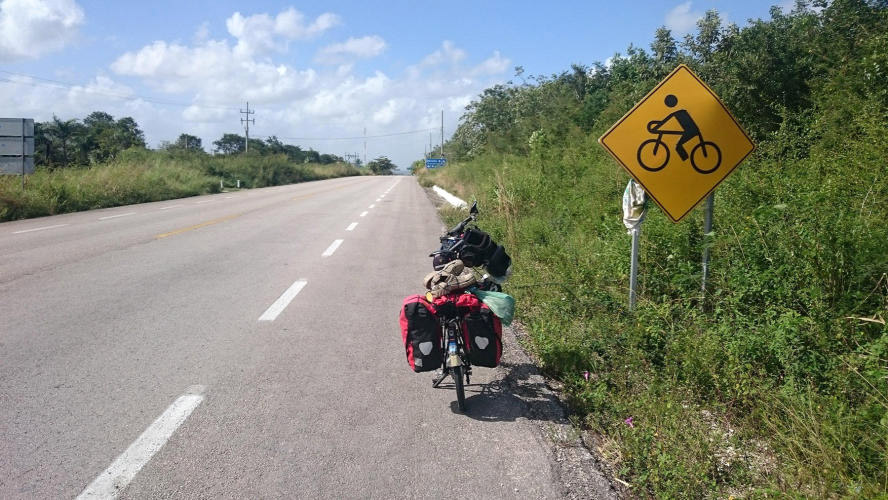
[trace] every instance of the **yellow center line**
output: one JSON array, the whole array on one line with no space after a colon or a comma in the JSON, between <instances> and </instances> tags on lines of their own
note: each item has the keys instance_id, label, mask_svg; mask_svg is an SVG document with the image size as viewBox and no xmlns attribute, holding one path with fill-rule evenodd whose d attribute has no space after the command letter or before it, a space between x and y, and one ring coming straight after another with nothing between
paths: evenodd
<instances>
[{"instance_id":1,"label":"yellow center line","mask_svg":"<svg viewBox=\"0 0 888 500\"><path fill-rule=\"evenodd\" d=\"M183 228L175 230L170 232L159 234L155 236L156 239L160 239L180 234L189 231L230 220L238 217L242 214L236 214L212 220L188 227Z\"/></svg>"},{"instance_id":2,"label":"yellow center line","mask_svg":"<svg viewBox=\"0 0 888 500\"><path fill-rule=\"evenodd\" d=\"M309 198L314 196L319 193L312 193L304 195L303 195L292 198L293 201L297 201Z\"/></svg>"},{"instance_id":3,"label":"yellow center line","mask_svg":"<svg viewBox=\"0 0 888 500\"><path fill-rule=\"evenodd\" d=\"M212 220L188 227L179 229L169 232L156 235L155 238L160 239L179 234L211 225L227 221L238 217L243 214L237 214L228 216ZM305 199L325 192L337 190L357 183L355 182L351 182L328 189L320 190L293 198L294 201Z\"/></svg>"}]
</instances>

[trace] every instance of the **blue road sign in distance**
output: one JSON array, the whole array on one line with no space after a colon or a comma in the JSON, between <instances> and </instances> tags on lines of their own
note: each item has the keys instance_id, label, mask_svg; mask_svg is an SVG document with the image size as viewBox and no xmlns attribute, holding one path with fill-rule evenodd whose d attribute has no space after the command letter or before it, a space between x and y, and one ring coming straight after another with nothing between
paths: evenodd
<instances>
[{"instance_id":1,"label":"blue road sign in distance","mask_svg":"<svg viewBox=\"0 0 888 500\"><path fill-rule=\"evenodd\" d=\"M425 160L426 164L426 168L434 168L441 167L446 165L446 158L430 158Z\"/></svg>"}]
</instances>

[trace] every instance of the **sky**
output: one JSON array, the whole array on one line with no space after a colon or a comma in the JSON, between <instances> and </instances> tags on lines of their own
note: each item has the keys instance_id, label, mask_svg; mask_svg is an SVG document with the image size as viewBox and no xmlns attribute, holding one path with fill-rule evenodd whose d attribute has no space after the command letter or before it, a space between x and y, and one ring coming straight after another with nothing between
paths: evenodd
<instances>
[{"instance_id":1,"label":"sky","mask_svg":"<svg viewBox=\"0 0 888 500\"><path fill-rule=\"evenodd\" d=\"M206 150L224 133L243 133L239 113L248 103L254 113L249 136L263 138L274 135L284 142L333 154L358 153L363 159L366 128L366 159L387 156L402 168L422 157L430 142L440 144L440 122L443 109L445 140L454 130L466 106L487 87L515 79L515 66L524 67L525 75L550 75L570 69L570 65L603 62L632 45L647 48L657 27L666 26L679 41L708 9L716 9L726 21L743 26L751 19L768 18L772 4L788 10L793 0L596 1L453 0L448 2L328 0L321 2L255 0L250 2L210 1L0 0L0 117L81 119L93 111L105 111L117 118L132 116L144 131L150 148L187 133L201 137Z\"/></svg>"}]
</instances>

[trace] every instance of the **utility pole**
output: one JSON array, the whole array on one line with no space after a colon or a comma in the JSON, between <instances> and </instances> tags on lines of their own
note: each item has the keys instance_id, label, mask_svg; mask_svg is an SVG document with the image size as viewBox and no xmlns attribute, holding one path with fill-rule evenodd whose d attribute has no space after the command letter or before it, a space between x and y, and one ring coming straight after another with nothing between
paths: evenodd
<instances>
[{"instance_id":1,"label":"utility pole","mask_svg":"<svg viewBox=\"0 0 888 500\"><path fill-rule=\"evenodd\" d=\"M429 156L430 158L433 153L432 138L432 133L430 130L429 135L430 136L429 143Z\"/></svg>"},{"instance_id":2,"label":"utility pole","mask_svg":"<svg viewBox=\"0 0 888 500\"><path fill-rule=\"evenodd\" d=\"M255 114L255 110L251 111L249 108L249 101L246 104L246 110L241 109L240 113L245 115L245 117L240 119L245 128L245 152L248 152L249 136L249 127L250 123L255 124L255 119L250 119L250 115Z\"/></svg>"},{"instance_id":3,"label":"utility pole","mask_svg":"<svg viewBox=\"0 0 888 500\"><path fill-rule=\"evenodd\" d=\"M444 140L444 111L442 108L441 115L441 152L440 157L443 158L445 157L443 148Z\"/></svg>"},{"instance_id":4,"label":"utility pole","mask_svg":"<svg viewBox=\"0 0 888 500\"><path fill-rule=\"evenodd\" d=\"M367 152L366 131L366 127L364 127L363 132L364 138L363 145L364 149L363 154L363 165L367 165L367 157L366 152Z\"/></svg>"}]
</instances>

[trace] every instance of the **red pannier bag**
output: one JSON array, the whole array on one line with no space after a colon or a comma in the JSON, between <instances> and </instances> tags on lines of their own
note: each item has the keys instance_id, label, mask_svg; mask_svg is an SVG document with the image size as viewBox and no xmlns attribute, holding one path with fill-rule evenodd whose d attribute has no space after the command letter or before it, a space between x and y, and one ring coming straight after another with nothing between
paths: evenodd
<instances>
[{"instance_id":1,"label":"red pannier bag","mask_svg":"<svg viewBox=\"0 0 888 500\"><path fill-rule=\"evenodd\" d=\"M422 295L413 295L404 299L403 305L400 312L400 326L408 363L415 373L436 370L442 365L443 355L441 348L441 330L434 305L430 303Z\"/></svg>"},{"instance_id":2,"label":"red pannier bag","mask_svg":"<svg viewBox=\"0 0 888 500\"><path fill-rule=\"evenodd\" d=\"M466 346L470 363L474 366L494 368L499 365L502 353L502 325L500 319L476 296L470 293L463 293L458 295L454 294L436 299L434 303L439 305L440 301L449 300L455 303L463 317L462 327L464 342Z\"/></svg>"}]
</instances>

